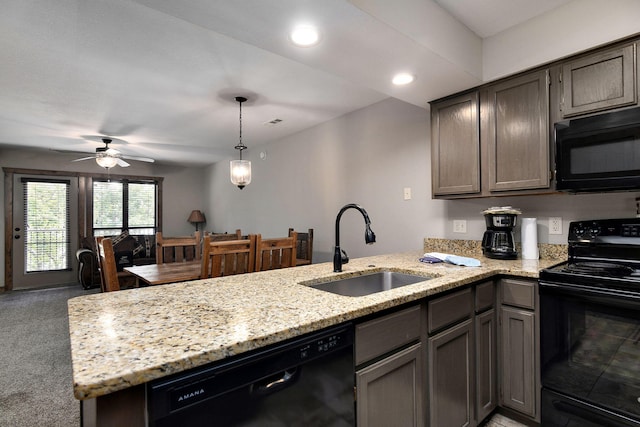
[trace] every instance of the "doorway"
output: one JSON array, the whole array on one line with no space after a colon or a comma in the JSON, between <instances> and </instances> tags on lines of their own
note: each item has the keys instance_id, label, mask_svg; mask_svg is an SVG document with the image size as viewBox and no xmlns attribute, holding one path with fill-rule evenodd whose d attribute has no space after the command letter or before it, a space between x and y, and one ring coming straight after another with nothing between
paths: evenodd
<instances>
[{"instance_id":1,"label":"doorway","mask_svg":"<svg viewBox=\"0 0 640 427\"><path fill-rule=\"evenodd\" d=\"M75 259L75 250L78 246L77 238L78 220L78 177L55 176L14 174L13 183L12 278L14 290L35 288L53 285L77 282L77 269Z\"/></svg>"}]
</instances>

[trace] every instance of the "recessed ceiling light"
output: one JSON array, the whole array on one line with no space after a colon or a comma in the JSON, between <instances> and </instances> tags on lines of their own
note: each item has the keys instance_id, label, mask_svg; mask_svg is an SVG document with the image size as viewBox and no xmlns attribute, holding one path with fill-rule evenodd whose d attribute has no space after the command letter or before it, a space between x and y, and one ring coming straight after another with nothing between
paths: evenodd
<instances>
[{"instance_id":1,"label":"recessed ceiling light","mask_svg":"<svg viewBox=\"0 0 640 427\"><path fill-rule=\"evenodd\" d=\"M298 46L305 47L313 46L318 43L319 39L319 35L318 31L314 26L308 25L299 25L294 28L290 35L291 41Z\"/></svg>"},{"instance_id":2,"label":"recessed ceiling light","mask_svg":"<svg viewBox=\"0 0 640 427\"><path fill-rule=\"evenodd\" d=\"M412 74L406 73L398 73L393 77L392 82L395 85L405 85L413 82L415 78Z\"/></svg>"}]
</instances>

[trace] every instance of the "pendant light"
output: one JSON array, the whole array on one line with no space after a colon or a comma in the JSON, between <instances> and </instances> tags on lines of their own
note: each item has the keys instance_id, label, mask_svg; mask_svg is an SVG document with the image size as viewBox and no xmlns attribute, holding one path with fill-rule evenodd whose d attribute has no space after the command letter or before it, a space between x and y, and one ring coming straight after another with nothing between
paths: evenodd
<instances>
[{"instance_id":1,"label":"pendant light","mask_svg":"<svg viewBox=\"0 0 640 427\"><path fill-rule=\"evenodd\" d=\"M239 104L240 108L239 121L239 143L234 148L240 151L239 160L231 160L230 165L230 178L232 183L240 189L242 189L251 182L251 161L242 159L242 151L247 148L242 142L242 103L248 100L244 97L235 97L235 99Z\"/></svg>"}]
</instances>

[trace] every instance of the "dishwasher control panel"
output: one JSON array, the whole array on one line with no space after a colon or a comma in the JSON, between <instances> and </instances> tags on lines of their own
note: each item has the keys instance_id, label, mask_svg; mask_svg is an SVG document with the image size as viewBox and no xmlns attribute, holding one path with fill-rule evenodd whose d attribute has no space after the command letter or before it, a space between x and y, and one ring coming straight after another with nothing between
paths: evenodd
<instances>
[{"instance_id":1,"label":"dishwasher control panel","mask_svg":"<svg viewBox=\"0 0 640 427\"><path fill-rule=\"evenodd\" d=\"M312 343L305 345L299 349L300 360L303 361L308 360L317 356L337 350L351 344L349 338L345 336L346 332L343 332L321 338Z\"/></svg>"}]
</instances>

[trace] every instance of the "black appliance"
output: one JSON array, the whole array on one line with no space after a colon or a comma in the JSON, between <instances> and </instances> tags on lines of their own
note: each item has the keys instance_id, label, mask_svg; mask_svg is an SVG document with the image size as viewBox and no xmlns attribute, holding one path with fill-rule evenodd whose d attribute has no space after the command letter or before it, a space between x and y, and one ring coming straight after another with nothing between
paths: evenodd
<instances>
[{"instance_id":1,"label":"black appliance","mask_svg":"<svg viewBox=\"0 0 640 427\"><path fill-rule=\"evenodd\" d=\"M345 427L355 425L353 338L353 324L344 325L314 333L244 355L150 382L147 386L148 417L150 426L162 427L169 426L270 426L274 427L303 426L328 426Z\"/></svg>"},{"instance_id":2,"label":"black appliance","mask_svg":"<svg viewBox=\"0 0 640 427\"><path fill-rule=\"evenodd\" d=\"M569 227L568 242L569 262L541 271L539 281L541 330L541 376L542 386L541 419L543 426L640 426L640 218L572 222Z\"/></svg>"},{"instance_id":3,"label":"black appliance","mask_svg":"<svg viewBox=\"0 0 640 427\"><path fill-rule=\"evenodd\" d=\"M576 192L628 190L640 190L640 108L633 108L589 117L555 123L556 165L556 190Z\"/></svg>"},{"instance_id":4,"label":"black appliance","mask_svg":"<svg viewBox=\"0 0 640 427\"><path fill-rule=\"evenodd\" d=\"M484 256L495 259L516 259L518 254L515 248L515 243L513 233L513 229L516 225L518 211L508 208L500 208L503 210L497 210L497 208L492 208L484 211L485 220L487 228L483 235L482 244L482 251Z\"/></svg>"}]
</instances>

